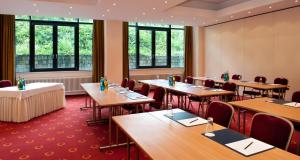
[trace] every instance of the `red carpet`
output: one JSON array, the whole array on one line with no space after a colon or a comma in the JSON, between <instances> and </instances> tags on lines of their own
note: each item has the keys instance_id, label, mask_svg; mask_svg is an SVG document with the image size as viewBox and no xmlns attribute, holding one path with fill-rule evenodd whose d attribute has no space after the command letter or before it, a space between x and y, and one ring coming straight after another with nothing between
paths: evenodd
<instances>
[{"instance_id":1,"label":"red carpet","mask_svg":"<svg viewBox=\"0 0 300 160\"><path fill-rule=\"evenodd\" d=\"M107 142L107 125L87 126L86 122L84 122L92 117L91 110L81 111L79 109L84 103L84 96L76 96L72 97L67 97L67 107L63 109L32 120L26 123L22 123L18 124L14 123L8 123L0 122L0 160L23 160L27 159L36 160L42 159L47 160L77 160L81 159L85 160L88 159L119 160L126 159L126 148L122 147L116 148L111 151L100 152L98 148L101 145L105 145ZM290 151L294 153L296 144L296 137L300 137L298 131L294 136L291 144ZM249 133L251 114L247 114L247 126L246 131ZM140 159L147 159L145 154L140 154ZM231 128L235 129L236 121L233 121ZM134 147L132 147L132 154L134 154ZM194 104L195 110L198 105ZM174 104L178 104L175 101Z\"/></svg>"}]
</instances>

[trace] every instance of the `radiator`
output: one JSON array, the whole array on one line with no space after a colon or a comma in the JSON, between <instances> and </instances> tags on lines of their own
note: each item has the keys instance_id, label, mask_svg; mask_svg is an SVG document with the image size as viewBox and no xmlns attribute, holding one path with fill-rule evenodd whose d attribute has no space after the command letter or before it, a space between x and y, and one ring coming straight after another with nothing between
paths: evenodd
<instances>
[{"instance_id":1,"label":"radiator","mask_svg":"<svg viewBox=\"0 0 300 160\"><path fill-rule=\"evenodd\" d=\"M26 80L26 83L44 82L49 82L49 83L53 82L58 83L63 83L65 87L65 94L68 95L73 95L84 94L84 90L81 88L80 83L91 83L92 81L92 77L69 77L67 78L56 78L38 79L32 79Z\"/></svg>"}]
</instances>

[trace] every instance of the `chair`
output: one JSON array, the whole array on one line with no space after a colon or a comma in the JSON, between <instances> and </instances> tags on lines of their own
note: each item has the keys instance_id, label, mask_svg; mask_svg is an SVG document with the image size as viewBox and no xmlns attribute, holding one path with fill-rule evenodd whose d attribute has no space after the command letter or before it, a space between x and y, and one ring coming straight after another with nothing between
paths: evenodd
<instances>
[{"instance_id":1,"label":"chair","mask_svg":"<svg viewBox=\"0 0 300 160\"><path fill-rule=\"evenodd\" d=\"M233 101L235 96L238 91L237 90L237 85L235 83L229 82L225 82L227 83L224 83L222 88L223 90L235 92L235 93L231 95L221 96L221 100L224 101Z\"/></svg>"},{"instance_id":2,"label":"chair","mask_svg":"<svg viewBox=\"0 0 300 160\"><path fill-rule=\"evenodd\" d=\"M284 150L287 150L288 147L293 133L294 132L294 128L291 122L283 118L272 115L265 113L258 113L253 116L250 134L250 137L252 137L259 140Z\"/></svg>"},{"instance_id":3,"label":"chair","mask_svg":"<svg viewBox=\"0 0 300 160\"><path fill-rule=\"evenodd\" d=\"M237 74L233 74L235 75L232 75L232 80L241 80L242 78L242 76Z\"/></svg>"},{"instance_id":4,"label":"chair","mask_svg":"<svg viewBox=\"0 0 300 160\"><path fill-rule=\"evenodd\" d=\"M292 96L292 100L293 102L297 102L300 103L300 91L295 91L297 92L294 92Z\"/></svg>"},{"instance_id":5,"label":"chair","mask_svg":"<svg viewBox=\"0 0 300 160\"><path fill-rule=\"evenodd\" d=\"M245 88L244 86L243 96L246 95L250 95L251 98L256 98L254 97L261 96L263 94L261 90L251 89L253 90L245 90ZM267 81L266 77L260 76L256 76L254 80L254 82L261 83L266 83L266 79Z\"/></svg>"},{"instance_id":6,"label":"chair","mask_svg":"<svg viewBox=\"0 0 300 160\"><path fill-rule=\"evenodd\" d=\"M129 80L127 85L129 90L133 91L135 86L135 80Z\"/></svg>"},{"instance_id":7,"label":"chair","mask_svg":"<svg viewBox=\"0 0 300 160\"><path fill-rule=\"evenodd\" d=\"M121 87L125 88L126 87L128 82L128 78L125 78L122 80Z\"/></svg>"},{"instance_id":8,"label":"chair","mask_svg":"<svg viewBox=\"0 0 300 160\"><path fill-rule=\"evenodd\" d=\"M200 113L200 108L202 108L202 116L204 113L204 104L206 101L209 105L210 101L210 97L202 97L191 95L190 97L189 95L189 100L188 109L192 104L192 102L199 102L198 111L198 116ZM210 88L214 88L215 83L214 80L208 80L210 79L204 81L204 86Z\"/></svg>"},{"instance_id":9,"label":"chair","mask_svg":"<svg viewBox=\"0 0 300 160\"><path fill-rule=\"evenodd\" d=\"M187 76L185 80L185 82L189 84L193 84L194 82L194 81L193 77L189 76Z\"/></svg>"},{"instance_id":10,"label":"chair","mask_svg":"<svg viewBox=\"0 0 300 160\"><path fill-rule=\"evenodd\" d=\"M172 103L173 99L173 96L177 96L178 102L178 106L180 109L180 103L182 108L183 108L183 102L184 104L183 100L184 102L183 97L184 97L187 95L184 93L171 90L169 90L171 101ZM181 81L181 77L177 75L175 75L174 78L176 82L180 82Z\"/></svg>"},{"instance_id":11,"label":"chair","mask_svg":"<svg viewBox=\"0 0 300 160\"><path fill-rule=\"evenodd\" d=\"M224 84L220 83L215 83L214 88L222 88L222 85ZM221 74L220 79L223 80L224 80L224 74Z\"/></svg>"},{"instance_id":12,"label":"chair","mask_svg":"<svg viewBox=\"0 0 300 160\"><path fill-rule=\"evenodd\" d=\"M280 99L280 98L284 99L286 92L288 89L289 88L285 88L281 89L273 89L272 92L272 98ZM285 78L275 78L274 80L274 84L288 85L288 80Z\"/></svg>"},{"instance_id":13,"label":"chair","mask_svg":"<svg viewBox=\"0 0 300 160\"><path fill-rule=\"evenodd\" d=\"M212 102L208 107L206 114L206 118L211 117L212 117L214 122L225 127L229 128L230 125L233 117L234 112L234 108L229 104L223 102L215 101L216 102Z\"/></svg>"},{"instance_id":14,"label":"chair","mask_svg":"<svg viewBox=\"0 0 300 160\"><path fill-rule=\"evenodd\" d=\"M163 103L165 93L165 89L161 87L156 87L154 93L153 98L155 101L150 103L149 106L150 106L150 110L153 108L157 109L161 109L161 107Z\"/></svg>"},{"instance_id":15,"label":"chair","mask_svg":"<svg viewBox=\"0 0 300 160\"><path fill-rule=\"evenodd\" d=\"M12 86L12 82L9 80L1 80L0 83L0 88L8 87Z\"/></svg>"},{"instance_id":16,"label":"chair","mask_svg":"<svg viewBox=\"0 0 300 160\"><path fill-rule=\"evenodd\" d=\"M150 90L150 86L147 84L143 84L143 85L139 93L145 96L148 96ZM127 111L131 113L133 113L135 111L136 107L137 106L129 105L124 105L123 104L122 109ZM143 106L138 106L138 108L145 107ZM143 110L145 109L143 108L142 108ZM122 113L123 115L123 112Z\"/></svg>"}]
</instances>

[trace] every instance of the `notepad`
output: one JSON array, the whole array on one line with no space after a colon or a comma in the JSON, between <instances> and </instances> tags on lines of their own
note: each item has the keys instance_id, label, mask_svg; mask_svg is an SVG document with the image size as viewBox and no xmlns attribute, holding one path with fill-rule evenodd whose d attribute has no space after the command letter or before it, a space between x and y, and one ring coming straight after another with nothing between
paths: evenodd
<instances>
[{"instance_id":1,"label":"notepad","mask_svg":"<svg viewBox=\"0 0 300 160\"><path fill-rule=\"evenodd\" d=\"M194 118L190 118L181 120L178 120L176 121L183 125L188 127L192 126L205 124L209 122L205 119L198 117Z\"/></svg>"},{"instance_id":2,"label":"notepad","mask_svg":"<svg viewBox=\"0 0 300 160\"><path fill-rule=\"evenodd\" d=\"M198 88L203 88L203 86L199 86L193 85L189 87Z\"/></svg>"},{"instance_id":3,"label":"notepad","mask_svg":"<svg viewBox=\"0 0 300 160\"><path fill-rule=\"evenodd\" d=\"M284 105L297 108L300 107L300 103L295 102L292 102L283 104Z\"/></svg>"},{"instance_id":4,"label":"notepad","mask_svg":"<svg viewBox=\"0 0 300 160\"><path fill-rule=\"evenodd\" d=\"M275 147L273 146L268 144L260 141L253 138L248 138L243 140L242 140L226 144L225 145L230 148L246 156L250 156L261 152L269 150ZM252 143L251 144L251 145L248 144Z\"/></svg>"}]
</instances>

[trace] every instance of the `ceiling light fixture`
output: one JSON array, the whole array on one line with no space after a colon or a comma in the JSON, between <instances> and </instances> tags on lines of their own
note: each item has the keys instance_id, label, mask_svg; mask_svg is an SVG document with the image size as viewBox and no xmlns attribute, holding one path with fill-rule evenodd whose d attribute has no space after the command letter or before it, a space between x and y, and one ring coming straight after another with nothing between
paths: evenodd
<instances>
[{"instance_id":1,"label":"ceiling light fixture","mask_svg":"<svg viewBox=\"0 0 300 160\"><path fill-rule=\"evenodd\" d=\"M248 14L251 14L251 11L248 11Z\"/></svg>"},{"instance_id":2,"label":"ceiling light fixture","mask_svg":"<svg viewBox=\"0 0 300 160\"><path fill-rule=\"evenodd\" d=\"M218 22L218 20L214 20L217 22Z\"/></svg>"},{"instance_id":3,"label":"ceiling light fixture","mask_svg":"<svg viewBox=\"0 0 300 160\"><path fill-rule=\"evenodd\" d=\"M171 16L169 17L174 18L174 16Z\"/></svg>"},{"instance_id":4,"label":"ceiling light fixture","mask_svg":"<svg viewBox=\"0 0 300 160\"><path fill-rule=\"evenodd\" d=\"M107 9L106 12L110 12L110 9Z\"/></svg>"},{"instance_id":5,"label":"ceiling light fixture","mask_svg":"<svg viewBox=\"0 0 300 160\"><path fill-rule=\"evenodd\" d=\"M269 6L269 9L272 9L272 6Z\"/></svg>"},{"instance_id":6,"label":"ceiling light fixture","mask_svg":"<svg viewBox=\"0 0 300 160\"><path fill-rule=\"evenodd\" d=\"M33 3L33 6L36 7L38 5L35 3Z\"/></svg>"},{"instance_id":7,"label":"ceiling light fixture","mask_svg":"<svg viewBox=\"0 0 300 160\"><path fill-rule=\"evenodd\" d=\"M114 6L116 6L116 3L111 4Z\"/></svg>"},{"instance_id":8,"label":"ceiling light fixture","mask_svg":"<svg viewBox=\"0 0 300 160\"><path fill-rule=\"evenodd\" d=\"M169 3L167 2L169 1L164 1L165 4Z\"/></svg>"},{"instance_id":9,"label":"ceiling light fixture","mask_svg":"<svg viewBox=\"0 0 300 160\"><path fill-rule=\"evenodd\" d=\"M69 9L72 9L74 7L70 6Z\"/></svg>"},{"instance_id":10,"label":"ceiling light fixture","mask_svg":"<svg viewBox=\"0 0 300 160\"><path fill-rule=\"evenodd\" d=\"M104 13L103 15L102 13L102 17L105 17Z\"/></svg>"},{"instance_id":11,"label":"ceiling light fixture","mask_svg":"<svg viewBox=\"0 0 300 160\"><path fill-rule=\"evenodd\" d=\"M234 18L233 14L232 16L231 14L230 18Z\"/></svg>"},{"instance_id":12,"label":"ceiling light fixture","mask_svg":"<svg viewBox=\"0 0 300 160\"><path fill-rule=\"evenodd\" d=\"M300 1L296 0L295 1L295 3L298 3Z\"/></svg>"},{"instance_id":13,"label":"ceiling light fixture","mask_svg":"<svg viewBox=\"0 0 300 160\"><path fill-rule=\"evenodd\" d=\"M145 16L147 14L144 12L141 14Z\"/></svg>"},{"instance_id":14,"label":"ceiling light fixture","mask_svg":"<svg viewBox=\"0 0 300 160\"><path fill-rule=\"evenodd\" d=\"M154 8L151 9L156 10L155 6Z\"/></svg>"},{"instance_id":15,"label":"ceiling light fixture","mask_svg":"<svg viewBox=\"0 0 300 160\"><path fill-rule=\"evenodd\" d=\"M38 13L39 11L37 8L36 12Z\"/></svg>"}]
</instances>

